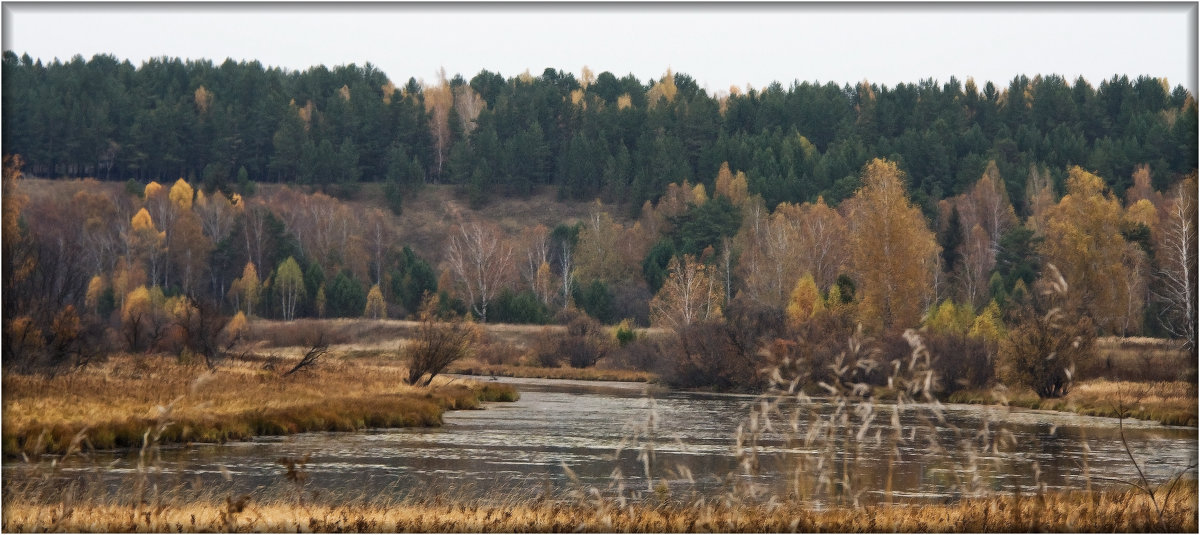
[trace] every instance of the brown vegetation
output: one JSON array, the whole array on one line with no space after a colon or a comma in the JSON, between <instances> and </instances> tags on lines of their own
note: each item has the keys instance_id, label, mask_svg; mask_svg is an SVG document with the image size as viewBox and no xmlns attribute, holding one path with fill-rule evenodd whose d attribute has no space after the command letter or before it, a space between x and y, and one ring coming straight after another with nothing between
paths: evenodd
<instances>
[{"instance_id":1,"label":"brown vegetation","mask_svg":"<svg viewBox=\"0 0 1200 535\"><path fill-rule=\"evenodd\" d=\"M168 502L157 508L116 503L110 500L42 504L5 495L2 529L6 532L46 531L165 532L560 532L906 532L1194 532L1197 528L1195 483L1173 493L1159 514L1147 496L1137 491L1022 495L970 499L948 505L905 505L858 508L842 507L818 510L793 502L768 505L733 504L719 501L681 505L669 502L621 505L607 500L567 503L539 500L509 500L505 503L464 503L440 498L389 503L343 504L324 503L299 505L286 500L257 501L246 495L240 499Z\"/></svg>"},{"instance_id":2,"label":"brown vegetation","mask_svg":"<svg viewBox=\"0 0 1200 535\"><path fill-rule=\"evenodd\" d=\"M1078 374L1081 379L1094 379L1103 378L1114 381L1136 381L1149 382L1172 381L1187 381L1195 383L1197 375L1197 362L1193 355L1181 348L1179 343L1161 339L1132 337L1128 338L1106 337L1096 339L1094 345L1095 357L1079 365Z\"/></svg>"},{"instance_id":3,"label":"brown vegetation","mask_svg":"<svg viewBox=\"0 0 1200 535\"><path fill-rule=\"evenodd\" d=\"M1098 379L1077 382L1070 393L1060 398L1041 398L1029 389L1005 391L1001 396L1004 402L1014 407L1071 412L1091 416L1114 417L1122 416L1135 419L1156 421L1166 425L1196 426L1199 421L1197 407L1197 386L1193 383L1181 381L1146 382L1118 381ZM949 401L957 403L969 403L990 404L998 402L996 391L964 390L951 395Z\"/></svg>"},{"instance_id":4,"label":"brown vegetation","mask_svg":"<svg viewBox=\"0 0 1200 535\"><path fill-rule=\"evenodd\" d=\"M281 374L295 364L295 357L273 355L229 362L214 371L172 358L122 355L68 374L53 376L6 373L3 378L3 454L64 452L79 432L97 449L141 446L147 429L160 429L163 442L215 442L308 431L349 431L375 427L439 426L444 410L478 408L481 401L514 398L516 394L457 380L438 380L429 389L404 386L407 370L395 363L326 358L285 378Z\"/></svg>"}]
</instances>

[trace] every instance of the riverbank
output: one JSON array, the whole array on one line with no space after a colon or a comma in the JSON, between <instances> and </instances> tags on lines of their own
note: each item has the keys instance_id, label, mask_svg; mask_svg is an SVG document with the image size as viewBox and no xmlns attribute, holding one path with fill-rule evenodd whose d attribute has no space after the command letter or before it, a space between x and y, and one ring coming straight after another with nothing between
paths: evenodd
<instances>
[{"instance_id":1,"label":"riverbank","mask_svg":"<svg viewBox=\"0 0 1200 535\"><path fill-rule=\"evenodd\" d=\"M440 499L402 501L398 503L340 504L301 502L282 499L260 503L247 496L176 503L169 500L137 506L79 501L39 504L7 497L4 502L2 531L129 532L577 532L979 532L1195 532L1197 528L1196 485L1190 481L1168 495L1160 488L1157 507L1142 491L1054 493L969 499L946 505L905 505L813 510L792 501L761 506L715 501L682 505L673 503L620 505L612 500L592 500L563 503L538 499L498 504L459 503Z\"/></svg>"},{"instance_id":2,"label":"riverbank","mask_svg":"<svg viewBox=\"0 0 1200 535\"><path fill-rule=\"evenodd\" d=\"M448 373L468 375L510 377L514 378L555 379L593 381L640 382L648 383L657 381L657 376L650 372L635 370L598 368L598 367L577 368L571 367L546 367L517 364L490 364L471 359L452 363L448 368Z\"/></svg>"},{"instance_id":3,"label":"riverbank","mask_svg":"<svg viewBox=\"0 0 1200 535\"><path fill-rule=\"evenodd\" d=\"M428 388L405 386L405 368L394 363L357 361L330 357L290 375L284 375L297 362L283 357L225 361L214 372L199 364L182 362L174 356L117 355L104 362L54 376L5 373L3 377L3 453L6 457L42 453L63 453L75 448L107 449L142 446L146 439L163 443L218 442L313 431L350 431L372 428L441 426L444 411L477 408L485 401L515 401L519 396L512 385L484 384L440 377Z\"/></svg>"},{"instance_id":4,"label":"riverbank","mask_svg":"<svg viewBox=\"0 0 1200 535\"><path fill-rule=\"evenodd\" d=\"M984 390L960 391L948 397L948 401L956 403L983 404L1005 404L1016 407L1075 413L1088 416L1117 417L1156 421L1165 425L1198 426L1197 385L1184 381L1112 381L1104 379L1096 379L1077 382L1066 396L1059 398L1041 398L1029 389L1006 391Z\"/></svg>"}]
</instances>

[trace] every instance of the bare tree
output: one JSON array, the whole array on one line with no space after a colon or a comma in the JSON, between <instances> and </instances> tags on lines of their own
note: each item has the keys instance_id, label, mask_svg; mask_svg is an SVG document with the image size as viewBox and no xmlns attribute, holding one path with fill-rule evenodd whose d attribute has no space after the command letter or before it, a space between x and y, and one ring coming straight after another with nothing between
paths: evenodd
<instances>
[{"instance_id":1,"label":"bare tree","mask_svg":"<svg viewBox=\"0 0 1200 535\"><path fill-rule=\"evenodd\" d=\"M318 336L302 358L288 371L281 375L285 377L304 369L314 366L320 359L328 353L328 344L324 339L323 334Z\"/></svg>"},{"instance_id":2,"label":"bare tree","mask_svg":"<svg viewBox=\"0 0 1200 535\"><path fill-rule=\"evenodd\" d=\"M223 343L221 336L231 318L221 313L219 303L209 299L197 299L190 295L184 297L184 303L174 311L174 321L183 334L184 342L186 346L203 357L208 368L213 369L222 355L232 344Z\"/></svg>"},{"instance_id":3,"label":"bare tree","mask_svg":"<svg viewBox=\"0 0 1200 535\"><path fill-rule=\"evenodd\" d=\"M1197 294L1197 235L1196 184L1194 175L1180 184L1170 198L1167 216L1164 220L1158 251L1160 258L1160 268L1157 274L1158 283L1155 295L1162 304L1160 319L1163 326L1171 335L1185 340L1187 350L1196 352Z\"/></svg>"},{"instance_id":4,"label":"bare tree","mask_svg":"<svg viewBox=\"0 0 1200 535\"><path fill-rule=\"evenodd\" d=\"M543 225L539 224L533 227L528 227L523 230L521 236L521 246L525 251L524 257L520 262L520 273L523 280L543 303L548 303L550 297L548 279L550 256L549 230Z\"/></svg>"},{"instance_id":5,"label":"bare tree","mask_svg":"<svg viewBox=\"0 0 1200 535\"><path fill-rule=\"evenodd\" d=\"M672 258L669 265L669 274L661 289L649 304L652 324L677 329L699 322L722 317L721 302L724 291L715 279L712 268L689 255L684 255L684 259Z\"/></svg>"},{"instance_id":6,"label":"bare tree","mask_svg":"<svg viewBox=\"0 0 1200 535\"><path fill-rule=\"evenodd\" d=\"M465 288L472 310L486 323L488 305L503 286L508 277L508 271L512 264L512 248L505 241L498 227L492 224L477 222L459 224L456 234L451 237L447 246L447 258L453 271Z\"/></svg>"},{"instance_id":7,"label":"bare tree","mask_svg":"<svg viewBox=\"0 0 1200 535\"><path fill-rule=\"evenodd\" d=\"M376 285L382 284L382 274L390 244L393 240L394 228L389 219L382 210L375 208L368 213L367 224L368 233L367 240L371 258L371 274Z\"/></svg>"},{"instance_id":8,"label":"bare tree","mask_svg":"<svg viewBox=\"0 0 1200 535\"><path fill-rule=\"evenodd\" d=\"M403 355L408 367L407 384L427 387L435 376L452 363L469 355L480 334L478 329L471 321L456 317L444 322L437 321L437 312L439 300L436 294L431 295L427 293L423 301L419 314L420 322L415 340L404 348Z\"/></svg>"},{"instance_id":9,"label":"bare tree","mask_svg":"<svg viewBox=\"0 0 1200 535\"><path fill-rule=\"evenodd\" d=\"M574 276L573 271L574 267L572 259L572 253L568 240L563 240L562 245L562 253L560 257L560 265L562 281L561 288L563 299L563 307L570 303L574 284Z\"/></svg>"}]
</instances>

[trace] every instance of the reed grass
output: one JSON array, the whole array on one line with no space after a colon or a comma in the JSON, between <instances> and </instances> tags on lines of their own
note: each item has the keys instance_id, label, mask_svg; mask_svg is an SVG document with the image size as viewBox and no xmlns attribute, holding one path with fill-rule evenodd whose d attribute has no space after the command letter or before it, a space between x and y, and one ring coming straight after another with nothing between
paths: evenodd
<instances>
[{"instance_id":1,"label":"reed grass","mask_svg":"<svg viewBox=\"0 0 1200 535\"><path fill-rule=\"evenodd\" d=\"M277 370L265 369L262 360L228 362L212 372L201 366L178 363L174 358L120 355L88 368L54 376L5 373L3 377L3 453L7 456L64 452L77 434L84 433L88 446L103 449L141 446L147 429L167 421L160 440L166 443L216 442L311 431L351 431L367 428L441 425L444 410L479 408L482 401L512 401L519 397L511 385L480 384L441 377L428 389L403 385L404 367L386 361L368 362L331 358L314 367L283 378L278 370L290 367L282 356Z\"/></svg>"},{"instance_id":2,"label":"reed grass","mask_svg":"<svg viewBox=\"0 0 1200 535\"><path fill-rule=\"evenodd\" d=\"M1120 417L1154 421L1167 425L1196 426L1198 422L1197 385L1184 381L1115 381L1103 379L1096 379L1077 382L1068 394L1060 398L1040 398L1031 390L1011 390L1005 396L1008 405L1014 407L1071 412L1089 416ZM955 403L990 404L996 402L994 391L987 390L965 390L951 395L948 400Z\"/></svg>"},{"instance_id":3,"label":"reed grass","mask_svg":"<svg viewBox=\"0 0 1200 535\"><path fill-rule=\"evenodd\" d=\"M838 507L816 511L796 502L761 505L732 504L718 500L676 504L620 504L613 501L571 502L540 500L488 503L433 500L406 500L395 503L296 503L287 499L213 498L206 501L167 501L152 509L129 504L84 502L43 504L19 498L5 499L1 529L6 532L52 531L75 532L192 532L203 531L242 532L774 532L785 531L818 532L1146 532L1151 531L1196 532L1196 489L1193 483L1170 497L1160 516L1143 494L1131 491L1021 495L968 499L952 504L873 506L862 508Z\"/></svg>"}]
</instances>

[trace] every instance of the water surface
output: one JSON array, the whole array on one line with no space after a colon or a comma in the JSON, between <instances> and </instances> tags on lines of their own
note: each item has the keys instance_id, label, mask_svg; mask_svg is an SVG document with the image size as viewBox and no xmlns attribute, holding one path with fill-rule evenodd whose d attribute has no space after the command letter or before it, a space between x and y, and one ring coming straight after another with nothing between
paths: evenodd
<instances>
[{"instance_id":1,"label":"water surface","mask_svg":"<svg viewBox=\"0 0 1200 535\"><path fill-rule=\"evenodd\" d=\"M1124 429L1129 452L1122 446L1116 419L1017 409L1006 411L974 405L944 405L944 422L926 408L909 408L901 414L905 430L919 429L913 439L893 445L887 426L892 408L885 406L861 440L850 440L857 453L846 460L844 445L838 445L835 467L817 466L817 446L786 440L787 421L777 418L762 438L755 470L745 470L734 453L737 428L750 429L748 415L760 401L752 396L676 392L630 383L498 378L517 386L522 398L516 403L489 403L484 410L446 412L443 427L340 433L309 433L226 444L163 448L151 474L161 486L179 485L219 492L316 492L352 499L436 494L487 500L564 494L593 487L603 494L632 496L660 486L675 497L718 496L750 484L778 496L794 491L798 463L802 493L813 488L812 479L824 474L840 482L842 467L849 467L852 490L861 489L864 502L882 499L890 477L894 500L948 499L979 490L1030 492L1039 484L1050 490L1121 487L1139 477L1128 453L1138 460L1151 484L1163 482L1191 466L1192 479L1197 456L1197 430L1126 419ZM69 460L60 471L69 476L100 479L114 488L128 484L139 472L137 452L100 452L91 461ZM961 444L985 428L1009 430L1016 447L968 455ZM302 487L288 481L279 458L308 458ZM7 463L6 476L23 473L20 463ZM808 419L800 420L801 433L811 424Z\"/></svg>"}]
</instances>

